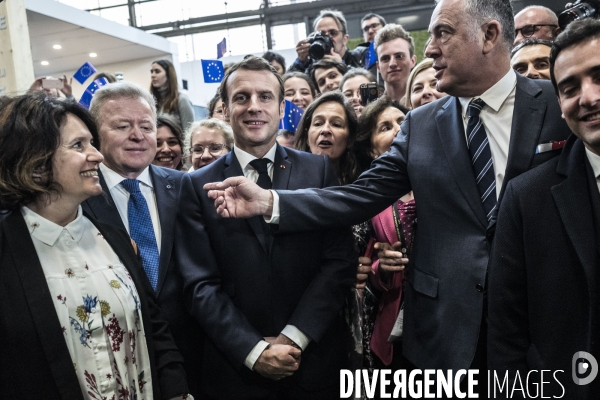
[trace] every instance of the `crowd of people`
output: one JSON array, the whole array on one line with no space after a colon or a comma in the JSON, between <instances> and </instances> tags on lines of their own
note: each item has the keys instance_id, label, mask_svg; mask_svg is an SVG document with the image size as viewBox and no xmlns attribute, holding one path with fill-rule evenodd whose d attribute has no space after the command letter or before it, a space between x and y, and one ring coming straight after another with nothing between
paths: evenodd
<instances>
[{"instance_id":1,"label":"crowd of people","mask_svg":"<svg viewBox=\"0 0 600 400\"><path fill-rule=\"evenodd\" d=\"M314 19L314 32L329 39L332 48L318 60L310 50L313 34L296 44L297 60L286 70L285 59L273 51L230 65L203 121L195 121L191 101L178 89L176 71L167 59L152 62L150 89L125 81L107 83L95 92L89 111L76 104L65 76L62 90L45 90L39 78L27 94L0 99L0 233L0 387L5 398L90 399L339 399L341 370L365 370L372 379L379 370L480 370L476 390L480 398L531 398L541 384L545 396L592 400L600 397L600 384L579 368L581 360L597 359L600 211L600 20L584 18L559 29L557 16L545 6L530 6L514 15L510 0L438 0L431 19L424 59L418 63L413 39L404 28L370 12L360 21L365 43L348 51L347 23L341 11L324 10ZM286 99L305 112L295 132L280 129ZM490 396L487 369L506 377L509 386ZM542 370L563 371L553 379L528 377ZM376 96L363 100L364 86L374 88ZM378 62L367 65L372 42ZM513 382L520 380L522 389L515 394ZM456 384L466 392L467 378ZM436 398L454 398L448 391Z\"/></svg>"}]
</instances>

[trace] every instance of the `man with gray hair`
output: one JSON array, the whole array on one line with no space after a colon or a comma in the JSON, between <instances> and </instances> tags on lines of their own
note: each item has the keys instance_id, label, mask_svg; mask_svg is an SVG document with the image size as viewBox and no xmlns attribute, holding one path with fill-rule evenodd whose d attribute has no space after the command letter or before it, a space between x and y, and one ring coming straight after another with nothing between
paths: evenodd
<instances>
[{"instance_id":1,"label":"man with gray hair","mask_svg":"<svg viewBox=\"0 0 600 400\"><path fill-rule=\"evenodd\" d=\"M405 31L401 25L395 24L388 24L380 30L375 37L374 45L377 53L377 69L381 75L385 85L385 94L395 100L403 104L403 98L406 92L406 86L410 72L415 65L416 61L416 57L414 53L414 39Z\"/></svg>"},{"instance_id":2,"label":"man with gray hair","mask_svg":"<svg viewBox=\"0 0 600 400\"><path fill-rule=\"evenodd\" d=\"M515 15L514 19L515 23L515 35L514 46L520 44L524 39L532 37L544 40L554 41L560 31L557 15L550 9L544 6L537 5L533 5L525 8Z\"/></svg>"},{"instance_id":3,"label":"man with gray hair","mask_svg":"<svg viewBox=\"0 0 600 400\"><path fill-rule=\"evenodd\" d=\"M137 245L142 259L143 268L155 292L156 299L169 325L176 343L184 358L184 363L191 393L195 396L200 396L197 388L198 374L200 330L187 313L183 301L182 279L175 273L171 256L174 239L174 224L182 172L152 165L157 149L156 105L152 94L131 82L119 82L104 86L95 92L90 111L97 125L100 139L100 150L105 159L99 167L99 175L103 193L83 202L83 208L97 219L126 230Z\"/></svg>"},{"instance_id":4,"label":"man with gray hair","mask_svg":"<svg viewBox=\"0 0 600 400\"><path fill-rule=\"evenodd\" d=\"M334 188L291 191L264 191L238 177L205 186L222 216L241 217L258 214L277 224L279 233L358 223L374 216L412 190L417 201L417 226L411 260L407 261L401 243L390 246L377 245L380 259L388 260L390 267L399 269L407 263L403 325L403 355L420 369L454 370L486 368L486 280L488 261L496 224L497 206L501 201L507 182L522 173L558 155L560 146L569 134L550 81L526 79L511 69L509 56L514 38L514 21L510 0L438 0L429 27L431 38L426 49L427 57L433 58L438 90L450 95L411 111L407 116L389 151L372 162L371 169L365 172L352 184ZM488 373L480 371L476 379L481 383ZM486 398L485 385L479 385L480 393Z\"/></svg>"}]
</instances>

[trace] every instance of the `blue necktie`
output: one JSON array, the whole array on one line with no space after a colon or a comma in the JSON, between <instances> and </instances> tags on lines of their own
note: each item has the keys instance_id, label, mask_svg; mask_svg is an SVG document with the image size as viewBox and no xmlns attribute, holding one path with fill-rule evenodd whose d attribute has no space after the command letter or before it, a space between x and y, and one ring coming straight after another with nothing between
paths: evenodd
<instances>
[{"instance_id":1,"label":"blue necktie","mask_svg":"<svg viewBox=\"0 0 600 400\"><path fill-rule=\"evenodd\" d=\"M497 203L496 194L496 183L494 170L488 138L485 129L480 118L480 113L485 104L484 100L478 99L474 99L469 103L467 113L468 117L467 130L467 142L471 158L472 166L481 198L488 222L490 220Z\"/></svg>"},{"instance_id":2,"label":"blue necktie","mask_svg":"<svg viewBox=\"0 0 600 400\"><path fill-rule=\"evenodd\" d=\"M141 254L144 270L153 288L156 290L158 280L159 254L151 217L147 203L139 187L139 181L135 179L125 179L121 183L130 194L128 205L128 218L131 238L136 242Z\"/></svg>"}]
</instances>

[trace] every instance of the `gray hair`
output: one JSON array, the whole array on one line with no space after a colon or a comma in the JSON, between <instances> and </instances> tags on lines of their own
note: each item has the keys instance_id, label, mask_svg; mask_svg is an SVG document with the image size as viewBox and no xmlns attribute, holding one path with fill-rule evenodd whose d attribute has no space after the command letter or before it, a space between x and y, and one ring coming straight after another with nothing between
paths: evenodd
<instances>
[{"instance_id":1,"label":"gray hair","mask_svg":"<svg viewBox=\"0 0 600 400\"><path fill-rule=\"evenodd\" d=\"M326 9L320 11L319 15L317 16L313 22L313 29L316 30L316 27L321 20L326 17L332 18L332 19L336 20L336 24L340 27L343 34L347 34L347 23L343 13L337 10L330 9Z\"/></svg>"},{"instance_id":2,"label":"gray hair","mask_svg":"<svg viewBox=\"0 0 600 400\"><path fill-rule=\"evenodd\" d=\"M119 98L145 99L151 109L154 119L154 123L156 126L156 118L157 114L155 98L146 90L134 83L125 81L111 83L101 87L95 92L89 110L97 126L99 127L101 123L101 111L102 107L107 101Z\"/></svg>"},{"instance_id":3,"label":"gray hair","mask_svg":"<svg viewBox=\"0 0 600 400\"><path fill-rule=\"evenodd\" d=\"M210 118L199 121L194 121L186 130L184 134L184 144L185 142L184 156L186 159L189 157L193 133L197 130L202 127L209 129L215 129L221 133L225 141L225 145L230 149L233 147L234 141L233 131L230 125L220 119L214 118Z\"/></svg>"},{"instance_id":4,"label":"gray hair","mask_svg":"<svg viewBox=\"0 0 600 400\"><path fill-rule=\"evenodd\" d=\"M513 13L513 9L511 4L511 0L463 0L463 5L465 13L471 17L468 24L469 34L473 40L476 38L481 26L493 20L499 21L502 31L502 37L504 46L509 53L512 48L515 37L515 29ZM435 0L437 5L442 0Z\"/></svg>"}]
</instances>

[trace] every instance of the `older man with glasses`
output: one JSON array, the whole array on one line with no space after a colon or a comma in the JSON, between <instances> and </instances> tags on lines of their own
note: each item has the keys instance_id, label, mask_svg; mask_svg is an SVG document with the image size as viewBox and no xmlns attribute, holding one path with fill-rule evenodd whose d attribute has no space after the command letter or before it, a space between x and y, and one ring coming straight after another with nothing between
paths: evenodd
<instances>
[{"instance_id":1,"label":"older man with glasses","mask_svg":"<svg viewBox=\"0 0 600 400\"><path fill-rule=\"evenodd\" d=\"M557 16L553 11L548 8L543 6L534 5L525 8L515 15L515 37L514 46L520 44L524 39L532 37L544 40L554 41L560 30Z\"/></svg>"}]
</instances>

